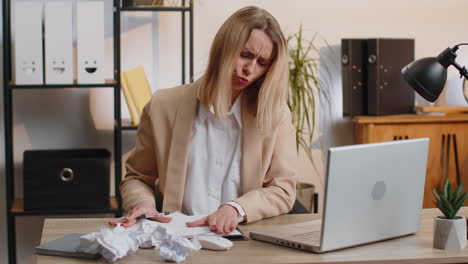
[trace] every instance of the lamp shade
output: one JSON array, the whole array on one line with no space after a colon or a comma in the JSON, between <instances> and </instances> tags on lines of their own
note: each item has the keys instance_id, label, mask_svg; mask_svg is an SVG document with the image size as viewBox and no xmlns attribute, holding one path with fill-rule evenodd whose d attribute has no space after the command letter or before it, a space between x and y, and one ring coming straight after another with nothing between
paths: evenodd
<instances>
[{"instance_id":1,"label":"lamp shade","mask_svg":"<svg viewBox=\"0 0 468 264\"><path fill-rule=\"evenodd\" d=\"M402 69L402 73L405 79L409 84L417 93L430 102L434 102L438 98L442 91L444 87L447 77L447 67L441 64L439 58L435 57L429 57L414 61L406 66Z\"/></svg>"}]
</instances>

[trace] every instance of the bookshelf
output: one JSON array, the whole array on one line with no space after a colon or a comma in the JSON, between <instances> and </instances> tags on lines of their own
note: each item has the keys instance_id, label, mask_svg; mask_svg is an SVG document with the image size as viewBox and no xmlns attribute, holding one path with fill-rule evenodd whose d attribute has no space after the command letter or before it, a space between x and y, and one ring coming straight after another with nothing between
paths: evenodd
<instances>
[{"instance_id":1,"label":"bookshelf","mask_svg":"<svg viewBox=\"0 0 468 264\"><path fill-rule=\"evenodd\" d=\"M57 88L61 89L66 88L102 88L117 87L118 83L114 80L107 80L102 84L77 84L76 80L71 84L54 84L32 85L18 85L14 82L16 81L10 80L7 86L11 89L50 89Z\"/></svg>"},{"instance_id":2,"label":"bookshelf","mask_svg":"<svg viewBox=\"0 0 468 264\"><path fill-rule=\"evenodd\" d=\"M115 37L113 44L114 51L113 52L114 61L113 68L113 79L107 80L100 84L78 84L76 80L72 83L56 84L17 85L13 79L12 40L11 24L12 18L12 5L16 0L4 0L2 4L3 20L3 74L4 108L5 148L5 162L6 204L8 251L8 263L12 264L17 263L16 254L16 217L37 215L57 215L80 214L113 214L118 217L121 213L120 195L118 191L118 186L121 180L121 125L120 121L121 117L120 106L120 48L119 44L120 24L120 14L119 5L120 1L116 0L111 0L113 4L113 32ZM114 173L115 177L114 186L116 191L115 196L109 196L109 208L89 209L70 209L52 210L48 209L32 210L24 210L24 200L17 197L15 193L15 179L14 162L14 148L13 143L14 135L13 126L14 122L13 109L13 96L16 91L20 90L63 89L64 88L80 88L93 89L108 88L113 89L114 101L114 118L115 122L114 131Z\"/></svg>"},{"instance_id":3,"label":"bookshelf","mask_svg":"<svg viewBox=\"0 0 468 264\"><path fill-rule=\"evenodd\" d=\"M131 125L130 121L122 120L121 113L121 95L120 72L121 67L120 48L121 35L120 28L120 12L134 11L153 12L177 12L181 14L182 53L181 68L182 83L192 79L193 75L193 5L192 1L188 4L183 0L181 7L169 7L159 6L143 7L121 6L120 0L102 0L106 1L112 1L113 5L113 69L113 79L100 84L78 84L75 80L74 83L33 85L17 85L12 78L12 63L11 4L16 0L4 0L2 4L3 20L3 73L4 101L5 153L6 213L7 217L8 263L13 264L17 263L16 252L15 217L35 215L97 214L113 214L118 217L121 213L121 199L118 188L122 175L122 131L134 131L138 128ZM13 149L13 97L14 91L21 90L57 89L64 88L85 88L90 89L109 88L113 89L114 111L114 157L114 178L115 196L109 197L110 208L95 210L91 209L85 210L74 209L70 210L39 210L29 211L24 209L24 201L15 196L15 179ZM189 78L186 78L187 59L189 68ZM189 17L187 28L186 13ZM188 44L189 54L185 54ZM186 38L187 32L189 36L188 42Z\"/></svg>"},{"instance_id":4,"label":"bookshelf","mask_svg":"<svg viewBox=\"0 0 468 264\"><path fill-rule=\"evenodd\" d=\"M109 201L111 206L107 209L87 209L75 210L77 209L69 210L61 210L59 214L102 214L104 213L115 214L116 210L118 210L118 205L117 200L115 196L111 196ZM12 204L11 211L15 216L24 215L57 215L57 210L51 210L31 211L24 211L24 199L15 199Z\"/></svg>"},{"instance_id":5,"label":"bookshelf","mask_svg":"<svg viewBox=\"0 0 468 264\"><path fill-rule=\"evenodd\" d=\"M163 6L159 5L153 6L135 6L131 5L131 1L121 1L124 3L120 9L120 12L176 12L180 13L181 17L181 76L182 84L185 84L187 80L193 80L193 8L193 2L190 0L181 0L181 6ZM118 128L122 131L136 131L139 127L132 125L131 120L122 120L121 124ZM187 60L188 60L189 74L189 79L186 75ZM186 14L188 14L188 29L187 27ZM186 54L187 44L189 50L189 54ZM187 32L189 36L187 42Z\"/></svg>"}]
</instances>

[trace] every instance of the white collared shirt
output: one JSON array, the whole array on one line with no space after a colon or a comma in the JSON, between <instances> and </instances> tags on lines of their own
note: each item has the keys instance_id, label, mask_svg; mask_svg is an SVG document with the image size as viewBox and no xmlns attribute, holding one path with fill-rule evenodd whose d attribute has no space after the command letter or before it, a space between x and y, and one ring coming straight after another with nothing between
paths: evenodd
<instances>
[{"instance_id":1,"label":"white collared shirt","mask_svg":"<svg viewBox=\"0 0 468 264\"><path fill-rule=\"evenodd\" d=\"M239 221L243 220L245 213L239 204L231 201L241 196L241 181L240 174L242 131L241 96L239 95L228 113L226 120L220 120L215 116L212 106L209 112L199 101L195 120L192 127L192 135L190 144L184 195L182 207L182 212L189 215L198 214L208 215L214 212L222 205L227 203L235 207L239 213Z\"/></svg>"}]
</instances>

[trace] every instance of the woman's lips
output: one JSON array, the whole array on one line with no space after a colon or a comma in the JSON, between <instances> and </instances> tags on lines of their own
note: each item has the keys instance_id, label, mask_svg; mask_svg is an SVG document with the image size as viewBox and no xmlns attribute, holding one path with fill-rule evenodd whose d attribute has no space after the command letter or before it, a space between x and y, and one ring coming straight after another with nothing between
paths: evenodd
<instances>
[{"instance_id":1,"label":"woman's lips","mask_svg":"<svg viewBox=\"0 0 468 264\"><path fill-rule=\"evenodd\" d=\"M242 84L247 84L248 82L248 80L239 76L237 76L238 81Z\"/></svg>"}]
</instances>

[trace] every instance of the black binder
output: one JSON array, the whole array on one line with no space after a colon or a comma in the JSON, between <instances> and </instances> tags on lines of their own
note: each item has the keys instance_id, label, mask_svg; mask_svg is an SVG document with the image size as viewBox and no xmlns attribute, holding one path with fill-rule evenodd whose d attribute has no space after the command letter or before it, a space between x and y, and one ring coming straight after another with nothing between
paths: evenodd
<instances>
[{"instance_id":1,"label":"black binder","mask_svg":"<svg viewBox=\"0 0 468 264\"><path fill-rule=\"evenodd\" d=\"M374 116L397 114L410 113L414 112L414 106L415 94L413 90L404 79L401 73L402 68L414 60L414 39L368 39L367 44L367 114Z\"/></svg>"},{"instance_id":2,"label":"black binder","mask_svg":"<svg viewBox=\"0 0 468 264\"><path fill-rule=\"evenodd\" d=\"M343 91L343 116L372 115L374 116L409 113L413 113L415 93L402 77L401 69L414 60L414 39L342 39L342 69Z\"/></svg>"},{"instance_id":3,"label":"black binder","mask_svg":"<svg viewBox=\"0 0 468 264\"><path fill-rule=\"evenodd\" d=\"M346 116L367 115L367 100L366 77L366 55L367 57L366 49L367 39L342 39L342 73L343 95L343 115Z\"/></svg>"}]
</instances>

